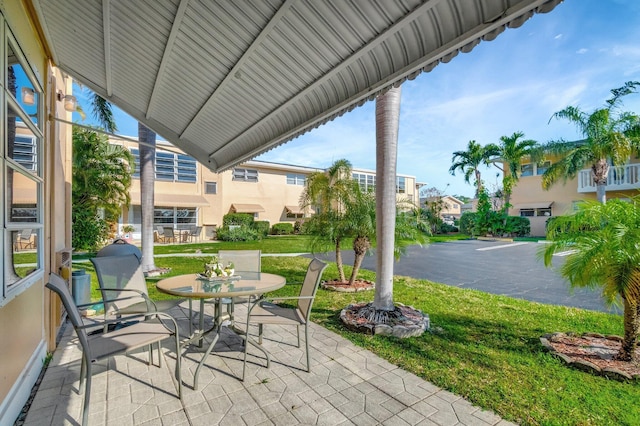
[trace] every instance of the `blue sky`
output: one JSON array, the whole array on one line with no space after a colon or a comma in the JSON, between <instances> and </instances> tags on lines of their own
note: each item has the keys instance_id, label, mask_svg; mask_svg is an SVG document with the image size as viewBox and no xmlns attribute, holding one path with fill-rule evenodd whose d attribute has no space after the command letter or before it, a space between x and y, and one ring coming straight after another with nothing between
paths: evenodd
<instances>
[{"instance_id":1,"label":"blue sky","mask_svg":"<svg viewBox=\"0 0 640 426\"><path fill-rule=\"evenodd\" d=\"M610 90L632 80L640 80L640 2L636 0L566 0L550 13L536 15L518 29L508 29L492 42L481 42L471 53L458 55L450 63L439 65L432 71L403 84L398 155L398 173L416 176L418 181L452 194L471 196L474 191L472 186L465 183L460 173L453 176L448 173L453 151L465 149L469 140L475 140L481 144L497 143L500 137L522 130L527 138L541 142L561 138L572 140L578 138L575 128L565 121L549 120L553 113L569 105L577 106L586 111L601 107L610 96ZM374 101L369 103L256 159L323 168L340 158L347 158L355 167L375 170L375 142ZM136 137L137 123L120 111L115 111L120 134ZM623 109L640 114L640 93L625 97ZM483 171L483 178L490 188L499 180L496 167Z\"/></svg>"}]
</instances>

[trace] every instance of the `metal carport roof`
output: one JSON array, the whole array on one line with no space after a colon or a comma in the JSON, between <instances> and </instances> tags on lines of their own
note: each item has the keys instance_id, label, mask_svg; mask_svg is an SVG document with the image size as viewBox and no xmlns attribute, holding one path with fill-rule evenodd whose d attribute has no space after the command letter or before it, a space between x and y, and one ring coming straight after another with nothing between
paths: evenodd
<instances>
[{"instance_id":1,"label":"metal carport roof","mask_svg":"<svg viewBox=\"0 0 640 426\"><path fill-rule=\"evenodd\" d=\"M561 0L207 0L139 0L135 1L93 0L27 0L32 4L55 64L64 71L215 171L221 171L281 144L372 99L381 92L453 58L460 52L469 52L482 40L492 40L508 27L518 27L535 13L551 11Z\"/></svg>"}]
</instances>

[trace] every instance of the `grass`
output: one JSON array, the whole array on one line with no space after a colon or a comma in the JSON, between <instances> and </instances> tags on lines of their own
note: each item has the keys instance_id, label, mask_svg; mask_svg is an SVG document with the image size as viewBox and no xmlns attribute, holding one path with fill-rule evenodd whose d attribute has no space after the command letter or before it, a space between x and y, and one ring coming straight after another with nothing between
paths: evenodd
<instances>
[{"instance_id":1,"label":"grass","mask_svg":"<svg viewBox=\"0 0 640 426\"><path fill-rule=\"evenodd\" d=\"M320 290L313 308L313 320L387 360L427 380L511 421L526 425L637 425L640 418L640 383L621 383L571 369L544 351L538 340L542 334L558 331L596 332L621 335L623 331L622 317L616 315L531 302L404 277L396 276L394 283L394 300L415 307L430 315L431 331L418 338L402 339L379 336L373 337L347 331L341 324L338 317L340 310L349 304L373 300L373 293L339 293ZM263 271L284 275L288 284L276 293L280 295L295 295L304 276L308 259L296 257L264 257L262 262ZM156 266L173 268L171 273L162 277L199 271L208 255L189 258L165 257L156 259ZM217 248L259 248L266 252L307 251L292 237L274 237L282 243L282 247L268 243L263 246L210 244ZM154 283L160 278L148 279L150 296L155 299L171 297L156 291ZM332 264L325 272L324 277L337 277L337 268ZM361 278L375 280L374 272L363 270ZM169 246L161 246L155 251L174 250ZM100 298L94 287L92 297ZM91 273L91 264L85 264L86 269ZM191 245L184 244L176 248L186 248Z\"/></svg>"}]
</instances>

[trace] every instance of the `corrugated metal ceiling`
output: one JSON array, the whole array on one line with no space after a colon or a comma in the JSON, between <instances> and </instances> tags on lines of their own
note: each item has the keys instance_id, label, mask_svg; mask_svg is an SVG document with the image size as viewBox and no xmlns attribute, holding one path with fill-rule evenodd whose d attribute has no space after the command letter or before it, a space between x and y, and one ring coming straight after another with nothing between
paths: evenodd
<instances>
[{"instance_id":1,"label":"corrugated metal ceiling","mask_svg":"<svg viewBox=\"0 0 640 426\"><path fill-rule=\"evenodd\" d=\"M283 143L373 98L392 84L398 84L453 58L459 51L468 52L482 39L491 40L507 27L517 27L536 12L549 12L562 0L159 0L116 1L112 0L31 0L54 57L56 65L215 171L223 170Z\"/></svg>"}]
</instances>

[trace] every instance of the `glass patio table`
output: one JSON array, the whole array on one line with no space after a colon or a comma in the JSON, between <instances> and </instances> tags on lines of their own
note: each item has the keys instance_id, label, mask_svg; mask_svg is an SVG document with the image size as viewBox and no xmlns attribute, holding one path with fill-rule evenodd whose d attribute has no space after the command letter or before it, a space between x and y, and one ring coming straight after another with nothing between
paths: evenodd
<instances>
[{"instance_id":1,"label":"glass patio table","mask_svg":"<svg viewBox=\"0 0 640 426\"><path fill-rule=\"evenodd\" d=\"M199 330L192 332L189 338L183 342L183 346L197 341L201 343L206 335L214 331L218 331L207 348L194 374L194 390L197 389L198 375L201 368L219 338L219 331L222 324L222 317L223 299L244 296L258 296L282 288L286 282L285 278L278 275L266 273L236 271L236 275L230 277L200 278L198 274L189 274L176 276L160 280L156 285L158 290L164 293L191 300L196 299L200 300L199 323ZM215 299L214 319L212 327L205 330L204 325L204 304L206 299ZM242 336L234 327L230 327L233 331ZM256 346L260 350L268 356L263 348ZM251 340L245 339L246 342Z\"/></svg>"}]
</instances>

